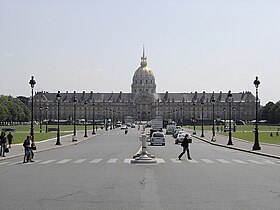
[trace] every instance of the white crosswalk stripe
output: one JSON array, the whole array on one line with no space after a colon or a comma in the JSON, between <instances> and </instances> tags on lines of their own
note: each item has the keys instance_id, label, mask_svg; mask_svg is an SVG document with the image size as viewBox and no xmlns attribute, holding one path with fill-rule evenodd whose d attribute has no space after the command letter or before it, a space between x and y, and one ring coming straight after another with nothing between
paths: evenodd
<instances>
[{"instance_id":1,"label":"white crosswalk stripe","mask_svg":"<svg viewBox=\"0 0 280 210\"><path fill-rule=\"evenodd\" d=\"M200 159L206 163L214 163L212 160L208 159Z\"/></svg>"},{"instance_id":2,"label":"white crosswalk stripe","mask_svg":"<svg viewBox=\"0 0 280 210\"><path fill-rule=\"evenodd\" d=\"M239 160L233 159L233 161L241 164L247 164L249 163Z\"/></svg>"},{"instance_id":3,"label":"white crosswalk stripe","mask_svg":"<svg viewBox=\"0 0 280 210\"><path fill-rule=\"evenodd\" d=\"M156 158L157 163L165 163L164 159L160 158Z\"/></svg>"},{"instance_id":4,"label":"white crosswalk stripe","mask_svg":"<svg viewBox=\"0 0 280 210\"><path fill-rule=\"evenodd\" d=\"M274 165L277 163L270 160L265 160L262 162Z\"/></svg>"},{"instance_id":5,"label":"white crosswalk stripe","mask_svg":"<svg viewBox=\"0 0 280 210\"><path fill-rule=\"evenodd\" d=\"M4 165L9 163L11 162L1 162L0 165Z\"/></svg>"},{"instance_id":6,"label":"white crosswalk stripe","mask_svg":"<svg viewBox=\"0 0 280 210\"><path fill-rule=\"evenodd\" d=\"M199 163L199 162L193 159L191 160L187 160L191 163Z\"/></svg>"},{"instance_id":7,"label":"white crosswalk stripe","mask_svg":"<svg viewBox=\"0 0 280 210\"><path fill-rule=\"evenodd\" d=\"M74 163L81 163L87 160L85 159L79 159L73 162Z\"/></svg>"},{"instance_id":8,"label":"white crosswalk stripe","mask_svg":"<svg viewBox=\"0 0 280 210\"><path fill-rule=\"evenodd\" d=\"M124 163L130 163L132 159L126 159L125 158Z\"/></svg>"},{"instance_id":9,"label":"white crosswalk stripe","mask_svg":"<svg viewBox=\"0 0 280 210\"><path fill-rule=\"evenodd\" d=\"M118 159L110 159L106 162L109 163L113 163L117 162Z\"/></svg>"},{"instance_id":10,"label":"white crosswalk stripe","mask_svg":"<svg viewBox=\"0 0 280 210\"><path fill-rule=\"evenodd\" d=\"M73 159L66 159L62 160L56 163L57 164L61 164L66 163L72 160Z\"/></svg>"},{"instance_id":11,"label":"white crosswalk stripe","mask_svg":"<svg viewBox=\"0 0 280 210\"><path fill-rule=\"evenodd\" d=\"M265 164L261 162L260 161L252 160L246 160L249 162L257 164Z\"/></svg>"},{"instance_id":12,"label":"white crosswalk stripe","mask_svg":"<svg viewBox=\"0 0 280 210\"><path fill-rule=\"evenodd\" d=\"M218 164L216 163L229 164L233 163L242 164L246 164L273 165L275 166L280 165L277 161L267 160L244 160L234 159L230 160L220 159L195 159L189 160L185 158L181 160L177 158L172 158L170 159L172 163L186 163L188 162L194 164L202 163L211 164ZM104 159L97 158L92 160L82 159L78 159L74 161L73 159L68 159L58 160L54 159L48 160L41 161L43 160L35 160L35 162L29 164L49 164L53 163L58 164L72 163L79 164L77 163L82 163L87 164L85 163L95 164L99 163L103 160L107 163L112 164L120 162L127 163L131 163L132 158L120 159L115 158L104 160ZM7 166L18 165L16 164L22 163L22 161L18 161L12 162L7 161L3 162L0 162L0 165ZM157 163L166 163L166 160L162 158L156 158Z\"/></svg>"},{"instance_id":13,"label":"white crosswalk stripe","mask_svg":"<svg viewBox=\"0 0 280 210\"><path fill-rule=\"evenodd\" d=\"M6 165L10 165L8 166L19 164L23 162L21 161L17 161L19 162L13 162Z\"/></svg>"},{"instance_id":14,"label":"white crosswalk stripe","mask_svg":"<svg viewBox=\"0 0 280 210\"><path fill-rule=\"evenodd\" d=\"M92 163L98 163L103 160L101 159L95 159L89 162Z\"/></svg>"},{"instance_id":15,"label":"white crosswalk stripe","mask_svg":"<svg viewBox=\"0 0 280 210\"><path fill-rule=\"evenodd\" d=\"M215 159L218 161L222 163L227 163L225 164L231 163L229 161L222 159Z\"/></svg>"},{"instance_id":16,"label":"white crosswalk stripe","mask_svg":"<svg viewBox=\"0 0 280 210\"><path fill-rule=\"evenodd\" d=\"M49 160L39 163L42 164L48 164L52 162L53 162L57 161L55 159L53 160Z\"/></svg>"},{"instance_id":17,"label":"white crosswalk stripe","mask_svg":"<svg viewBox=\"0 0 280 210\"><path fill-rule=\"evenodd\" d=\"M174 163L182 163L182 161L178 159L172 159L170 160Z\"/></svg>"}]
</instances>

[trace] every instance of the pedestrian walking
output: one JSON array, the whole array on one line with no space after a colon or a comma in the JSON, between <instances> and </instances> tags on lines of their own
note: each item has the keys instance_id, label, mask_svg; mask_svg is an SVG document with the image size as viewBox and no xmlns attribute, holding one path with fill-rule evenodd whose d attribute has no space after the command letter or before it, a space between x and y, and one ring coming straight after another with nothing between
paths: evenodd
<instances>
[{"instance_id":1,"label":"pedestrian walking","mask_svg":"<svg viewBox=\"0 0 280 210\"><path fill-rule=\"evenodd\" d=\"M192 159L190 155L189 146L190 141L191 143L191 138L190 134L187 133L184 138L182 143L181 144L182 148L183 146L183 150L178 157L179 160L181 160L181 158L185 153L187 150L187 156L190 161Z\"/></svg>"},{"instance_id":2,"label":"pedestrian walking","mask_svg":"<svg viewBox=\"0 0 280 210\"><path fill-rule=\"evenodd\" d=\"M5 157L5 154L6 150L5 152L7 140L6 139L6 135L4 131L2 131L0 136L1 146L0 156Z\"/></svg>"},{"instance_id":3,"label":"pedestrian walking","mask_svg":"<svg viewBox=\"0 0 280 210\"><path fill-rule=\"evenodd\" d=\"M9 147L10 149L12 144L13 138L13 136L11 132L9 132L9 134L7 136Z\"/></svg>"},{"instance_id":4,"label":"pedestrian walking","mask_svg":"<svg viewBox=\"0 0 280 210\"><path fill-rule=\"evenodd\" d=\"M126 126L125 130L125 134L129 133L128 132L128 128Z\"/></svg>"},{"instance_id":5,"label":"pedestrian walking","mask_svg":"<svg viewBox=\"0 0 280 210\"><path fill-rule=\"evenodd\" d=\"M33 154L31 147L31 145L30 136L27 136L23 143L24 151L25 149L24 154L23 163L30 162L35 162L32 159L32 152Z\"/></svg>"}]
</instances>

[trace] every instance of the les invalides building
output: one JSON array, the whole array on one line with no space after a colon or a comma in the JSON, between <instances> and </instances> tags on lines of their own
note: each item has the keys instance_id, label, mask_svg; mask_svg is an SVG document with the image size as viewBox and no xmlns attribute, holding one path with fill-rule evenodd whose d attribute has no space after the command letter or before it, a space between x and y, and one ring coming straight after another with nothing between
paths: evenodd
<instances>
[{"instance_id":1,"label":"les invalides building","mask_svg":"<svg viewBox=\"0 0 280 210\"><path fill-rule=\"evenodd\" d=\"M229 108L232 110L231 115L233 120L250 120L255 119L255 97L251 92L247 91L237 93L223 92L212 92L208 93L204 92L176 93L172 93L167 91L163 93L157 93L155 77L152 70L147 66L147 58L143 49L140 66L134 73L132 80L131 89L131 93L118 92L114 93L86 92L68 92L60 93L60 120L70 120L75 119L74 114L74 107L76 119L85 119L85 116L90 122L93 119L100 121L113 118L114 122L121 121L148 121L158 116L169 121L175 121L181 124L190 124L194 118L199 122L202 118L202 109L205 122L213 120L213 107L214 109L214 118L218 120L229 119ZM57 93L50 93L46 91L36 92L34 99L34 114L35 120L40 120L40 115L42 120L56 120L58 115L58 106Z\"/></svg>"}]
</instances>

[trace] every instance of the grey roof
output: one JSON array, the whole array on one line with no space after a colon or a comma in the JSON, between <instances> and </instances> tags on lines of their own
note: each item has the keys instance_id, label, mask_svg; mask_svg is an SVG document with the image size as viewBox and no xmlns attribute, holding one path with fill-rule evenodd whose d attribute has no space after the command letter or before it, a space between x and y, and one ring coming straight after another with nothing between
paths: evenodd
<instances>
[{"instance_id":1,"label":"grey roof","mask_svg":"<svg viewBox=\"0 0 280 210\"><path fill-rule=\"evenodd\" d=\"M217 102L228 102L228 92L223 92L215 93L211 92L209 93L203 92L197 93L199 92L183 93L172 93L167 92L163 93L153 93L155 100L162 102L189 102L196 103L207 102L211 102L213 95L216 101ZM62 102L72 102L75 96L77 101L80 102L86 101L91 102L94 100L96 102L132 102L135 96L135 93L124 93L121 91L117 93L110 92L112 93L86 92L84 91L79 93L73 92L72 93L68 92L61 93L61 98ZM233 101L238 102L246 102L255 100L255 96L250 92L246 91L247 92L232 93L233 97ZM56 101L56 93L42 92L37 92L34 97L34 100L45 102L44 101L52 102Z\"/></svg>"}]
</instances>

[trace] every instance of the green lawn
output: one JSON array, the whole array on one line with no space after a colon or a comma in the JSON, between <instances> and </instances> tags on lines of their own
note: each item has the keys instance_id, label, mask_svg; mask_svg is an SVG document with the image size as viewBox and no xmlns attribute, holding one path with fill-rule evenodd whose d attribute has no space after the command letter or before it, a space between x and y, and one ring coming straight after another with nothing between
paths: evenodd
<instances>
[{"instance_id":1,"label":"green lawn","mask_svg":"<svg viewBox=\"0 0 280 210\"><path fill-rule=\"evenodd\" d=\"M14 132L12 132L14 138L13 139L13 144L21 143L25 140L27 135L29 135L30 131L30 125L19 125L15 126L1 126L0 129L5 128L13 128L17 130ZM57 132L56 131L50 132L45 133L45 126L42 126L42 133L40 133L39 125L34 125L34 136L35 142L44 140L54 138L57 136ZM69 134L73 133L73 125L60 125L60 136L68 135ZM84 130L84 126L82 125L77 125L76 128L78 130ZM57 125L48 125L48 128L57 128ZM92 126L88 125L88 127L87 127L89 131L92 130Z\"/></svg>"},{"instance_id":2,"label":"green lawn","mask_svg":"<svg viewBox=\"0 0 280 210\"><path fill-rule=\"evenodd\" d=\"M259 142L262 143L266 143L279 144L280 146L280 136L278 136L276 135L277 129L278 131L279 126L270 126L260 125L259 128ZM246 126L237 125L236 130L236 132L232 132L232 135L233 137L249 141L254 142L255 138L254 132L253 131L255 127L254 125L244 125ZM212 126L204 126L204 130L212 130ZM228 132L220 132L218 133L226 136L228 136ZM196 130L201 130L201 126L196 126ZM194 129L193 128L193 126L186 126L186 128ZM273 137L270 136L271 132L273 136ZM280 131L279 134L280 135Z\"/></svg>"}]
</instances>

